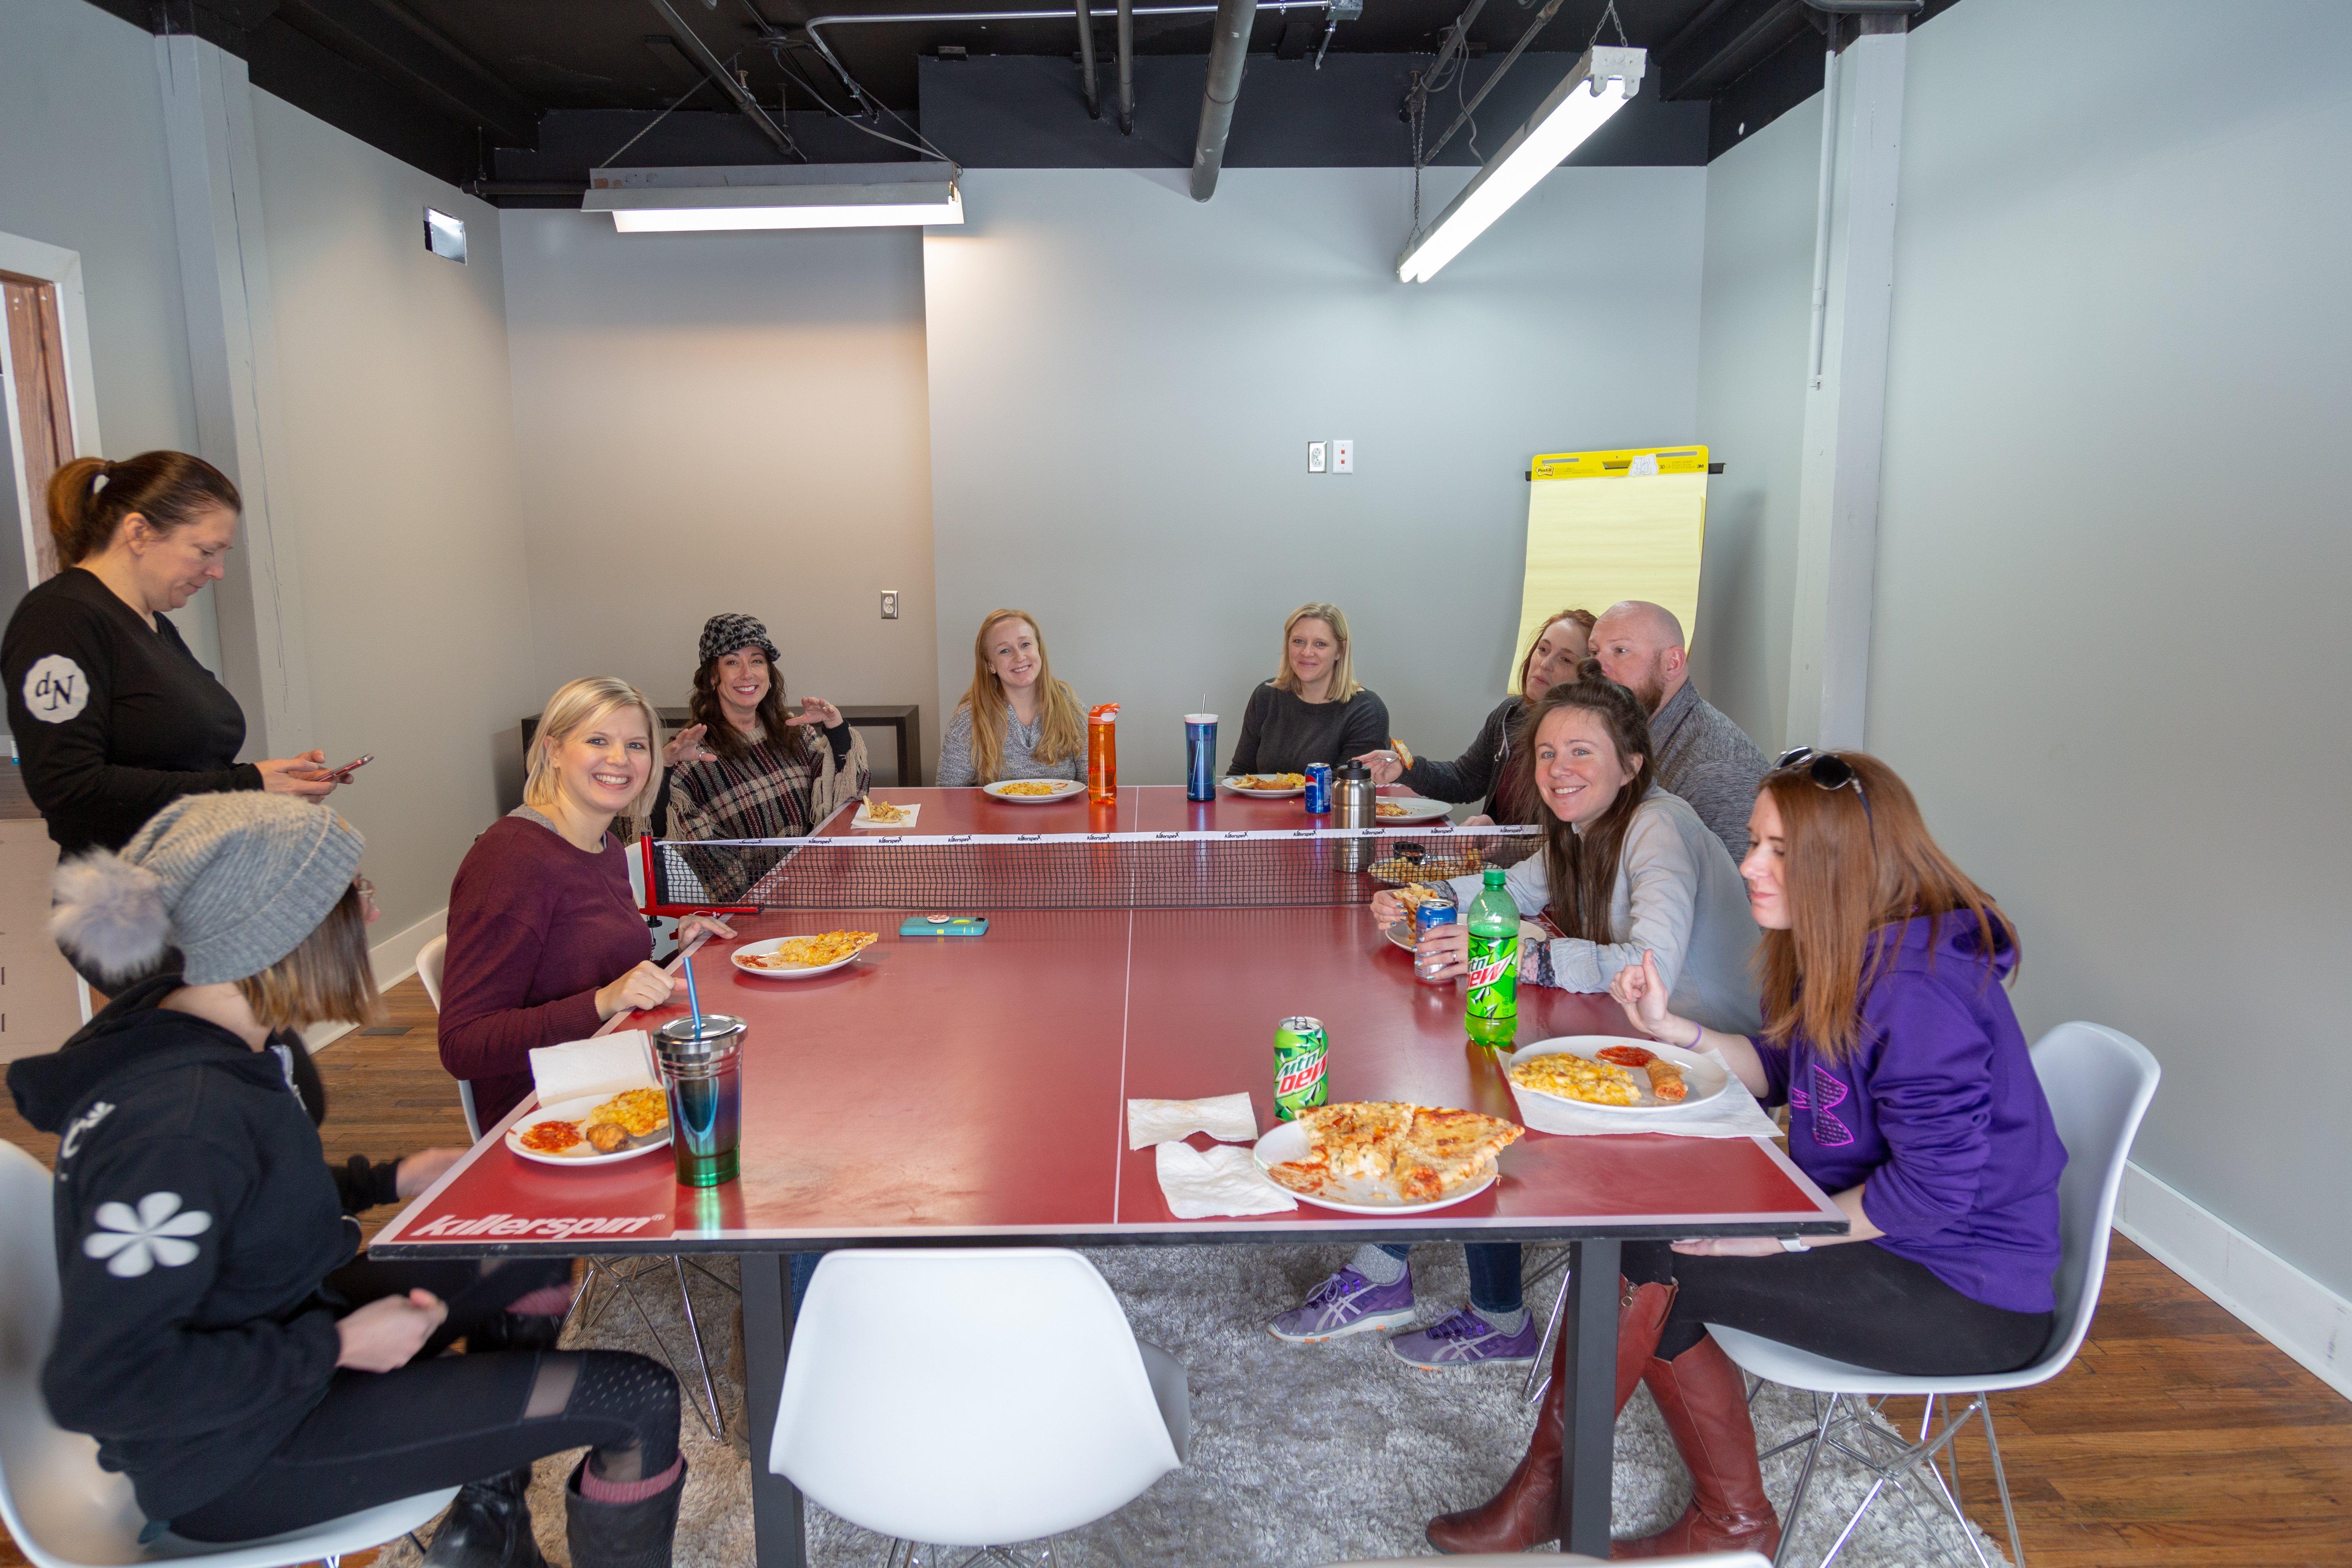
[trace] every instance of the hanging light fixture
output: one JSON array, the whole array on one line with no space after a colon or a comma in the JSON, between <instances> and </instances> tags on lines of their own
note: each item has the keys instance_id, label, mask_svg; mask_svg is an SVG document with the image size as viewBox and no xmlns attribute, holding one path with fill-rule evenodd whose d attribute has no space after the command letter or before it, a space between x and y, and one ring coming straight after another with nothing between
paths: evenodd
<instances>
[{"instance_id":1,"label":"hanging light fixture","mask_svg":"<svg viewBox=\"0 0 2352 1568\"><path fill-rule=\"evenodd\" d=\"M1561 83L1434 221L1412 237L1397 263L1398 277L1405 282L1425 281L1457 255L1621 109L1637 91L1644 71L1646 50L1632 47L1595 47L1588 48Z\"/></svg>"},{"instance_id":2,"label":"hanging light fixture","mask_svg":"<svg viewBox=\"0 0 2352 1568\"><path fill-rule=\"evenodd\" d=\"M581 210L609 213L623 233L955 225L964 222L956 166L940 161L900 163L750 165L727 167L612 168L593 170Z\"/></svg>"}]
</instances>

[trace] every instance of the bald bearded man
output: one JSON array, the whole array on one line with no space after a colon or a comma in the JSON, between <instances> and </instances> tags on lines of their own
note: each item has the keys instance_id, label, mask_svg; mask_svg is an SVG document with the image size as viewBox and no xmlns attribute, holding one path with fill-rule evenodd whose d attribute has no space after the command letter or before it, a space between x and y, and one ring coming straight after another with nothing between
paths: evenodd
<instances>
[{"instance_id":1,"label":"bald bearded man","mask_svg":"<svg viewBox=\"0 0 2352 1568\"><path fill-rule=\"evenodd\" d=\"M1591 634L1592 651L1605 679L1627 688L1650 713L1658 784L1685 801L1738 862L1748 847L1748 819L1766 768L1765 759L1742 729L1700 697L1689 681L1685 636L1677 618L1660 605L1630 600L1617 604L1601 616Z\"/></svg>"}]
</instances>

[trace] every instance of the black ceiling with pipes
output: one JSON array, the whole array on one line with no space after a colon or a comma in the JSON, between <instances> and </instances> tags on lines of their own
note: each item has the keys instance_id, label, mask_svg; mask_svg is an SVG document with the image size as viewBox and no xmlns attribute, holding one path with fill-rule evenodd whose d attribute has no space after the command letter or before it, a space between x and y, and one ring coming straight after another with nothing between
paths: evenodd
<instances>
[{"instance_id":1,"label":"black ceiling with pipes","mask_svg":"<svg viewBox=\"0 0 2352 1568\"><path fill-rule=\"evenodd\" d=\"M909 4L902 0L108 0L89 2L151 31L195 33L246 59L254 83L415 166L505 205L570 205L592 166L898 160L916 132L968 167L1188 166L1209 55L1212 15L1151 13L1189 0L1135 0L1132 131L1118 127L1115 0L1094 0L1095 110L1086 97L1076 5L1037 19L978 19L978 13L1051 10L1035 2ZM1627 42L1651 52L1640 97L1572 163L1702 164L1819 89L1831 0L1562 0L1518 62L1434 163L1476 163L1511 132L1589 42ZM1469 0L1361 0L1360 15L1339 20L1322 1L1256 13L1225 166L1405 166L1414 160L1404 100ZM1545 10L1544 0L1483 0L1468 29L1464 68L1426 102L1425 140L1433 142ZM951 21L866 21L916 13L955 16ZM1925 0L1914 27L1958 1Z\"/></svg>"}]
</instances>

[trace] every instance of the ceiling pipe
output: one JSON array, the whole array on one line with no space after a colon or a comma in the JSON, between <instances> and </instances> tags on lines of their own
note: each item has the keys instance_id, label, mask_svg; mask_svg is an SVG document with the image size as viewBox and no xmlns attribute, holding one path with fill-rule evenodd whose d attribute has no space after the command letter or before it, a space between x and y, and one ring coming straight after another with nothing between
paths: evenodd
<instances>
[{"instance_id":1,"label":"ceiling pipe","mask_svg":"<svg viewBox=\"0 0 2352 1568\"><path fill-rule=\"evenodd\" d=\"M1133 59L1133 0L1117 0L1118 123L1122 135L1132 135L1134 112Z\"/></svg>"},{"instance_id":2,"label":"ceiling pipe","mask_svg":"<svg viewBox=\"0 0 2352 1568\"><path fill-rule=\"evenodd\" d=\"M871 100L823 37L824 29L856 25L971 24L1004 21L1060 21L1070 14L1062 10L1011 10L995 12L856 14L837 14L815 16L802 24L802 35L861 106L861 110L871 110ZM1171 5L1133 5L1128 8L1133 16L1207 16L1222 10L1218 4L1175 4ZM1330 0L1260 0L1257 10L1326 9ZM1097 18L1118 14L1097 5L1089 13Z\"/></svg>"},{"instance_id":3,"label":"ceiling pipe","mask_svg":"<svg viewBox=\"0 0 2352 1568\"><path fill-rule=\"evenodd\" d=\"M1217 7L1191 180L1191 194L1197 202L1205 202L1214 195L1245 63L1247 45L1257 7L1257 0L1221 0Z\"/></svg>"},{"instance_id":4,"label":"ceiling pipe","mask_svg":"<svg viewBox=\"0 0 2352 1568\"><path fill-rule=\"evenodd\" d=\"M741 113L782 153L805 162L805 156L785 130L772 118L735 75L731 74L667 0L648 0L691 60L729 95Z\"/></svg>"},{"instance_id":5,"label":"ceiling pipe","mask_svg":"<svg viewBox=\"0 0 2352 1568\"><path fill-rule=\"evenodd\" d=\"M1098 120L1101 112L1097 85L1095 41L1087 0L1074 0L1078 35L1085 96L1089 118Z\"/></svg>"}]
</instances>

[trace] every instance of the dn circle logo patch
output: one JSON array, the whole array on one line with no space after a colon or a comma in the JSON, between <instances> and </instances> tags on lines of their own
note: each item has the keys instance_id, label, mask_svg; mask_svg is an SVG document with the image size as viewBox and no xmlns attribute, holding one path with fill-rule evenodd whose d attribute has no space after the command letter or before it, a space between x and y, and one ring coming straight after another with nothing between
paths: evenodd
<instances>
[{"instance_id":1,"label":"dn circle logo patch","mask_svg":"<svg viewBox=\"0 0 2352 1568\"><path fill-rule=\"evenodd\" d=\"M75 661L64 655L50 655L37 660L27 672L23 688L24 705L34 719L49 723L61 723L78 717L85 709L89 700L89 681Z\"/></svg>"}]
</instances>

